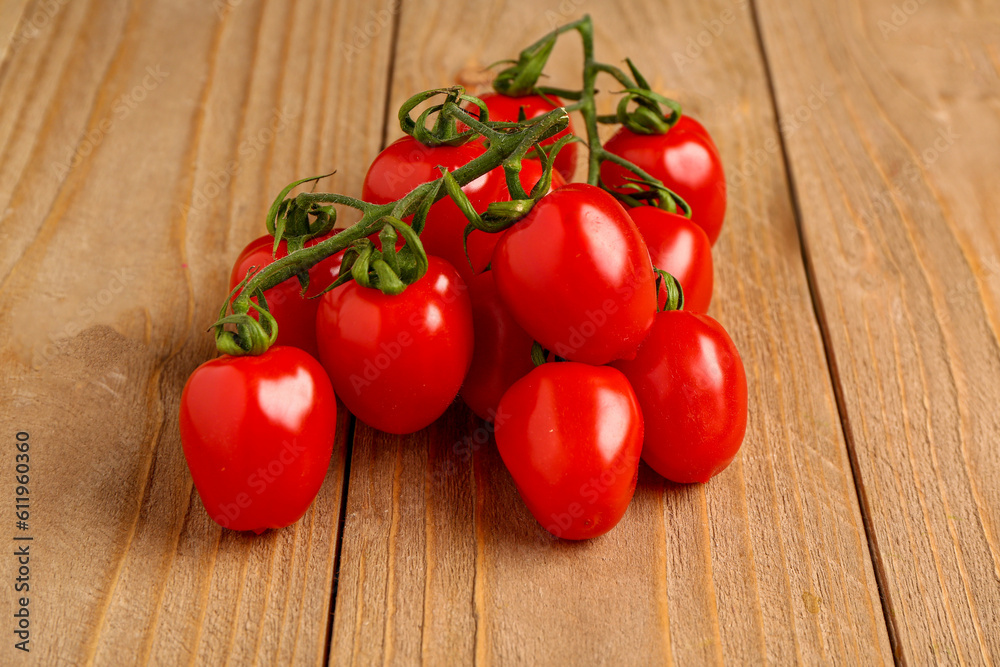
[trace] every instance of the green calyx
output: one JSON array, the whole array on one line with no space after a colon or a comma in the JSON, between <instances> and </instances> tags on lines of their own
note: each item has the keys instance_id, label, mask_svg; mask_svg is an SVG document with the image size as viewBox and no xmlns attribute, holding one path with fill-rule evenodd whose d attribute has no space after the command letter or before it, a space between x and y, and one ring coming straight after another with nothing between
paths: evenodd
<instances>
[{"instance_id":1,"label":"green calyx","mask_svg":"<svg viewBox=\"0 0 1000 667\"><path fill-rule=\"evenodd\" d=\"M541 40L523 50L514 64L498 73L493 82L494 89L500 94L512 97L520 97L532 94L536 91L536 84L556 43L558 33L554 31Z\"/></svg>"},{"instance_id":2,"label":"green calyx","mask_svg":"<svg viewBox=\"0 0 1000 667\"><path fill-rule=\"evenodd\" d=\"M625 59L636 82L634 86L627 85L617 106L615 119L634 133L643 134L663 134L670 130L681 118L681 107L679 103L652 90L647 81L634 65L630 59ZM636 108L630 111L629 105L636 103Z\"/></svg>"},{"instance_id":3,"label":"green calyx","mask_svg":"<svg viewBox=\"0 0 1000 667\"><path fill-rule=\"evenodd\" d=\"M677 279L667 272L654 267L654 271L657 275L656 284L656 291L657 303L659 303L659 297L661 289L666 290L666 301L662 311L682 310L684 305L684 298L682 286Z\"/></svg>"},{"instance_id":4,"label":"green calyx","mask_svg":"<svg viewBox=\"0 0 1000 667\"><path fill-rule=\"evenodd\" d=\"M262 290L256 290L250 294L242 293L234 300L237 294L241 292L257 268L252 267L246 278L230 293L229 298L221 310L219 318L213 325L217 348L220 352L234 356L263 354L275 341L277 336L277 324L270 312ZM255 319L248 313L251 308L257 311L259 319ZM226 324L236 326L235 332L226 329ZM231 300L233 314L226 316ZM251 295L257 299L257 303L251 300Z\"/></svg>"},{"instance_id":5,"label":"green calyx","mask_svg":"<svg viewBox=\"0 0 1000 667\"><path fill-rule=\"evenodd\" d=\"M265 226L275 238L274 255L283 239L288 243L288 254L259 270L250 272L225 303L215 324L217 348L224 354L261 354L276 340L277 324L267 308L263 292L294 276L299 280L303 297L308 288L308 270L328 257L346 249L338 280L316 297L351 280L393 296L426 274L428 257L418 236L426 224L430 206L448 194L444 176L419 186L396 201L377 205L336 193L303 192L292 196L291 191L298 186L324 177L320 176L298 180L283 189L269 210ZM558 109L523 123L491 123L482 102L457 88L429 91L410 99L418 99L411 107L442 92L448 97L443 104L432 107L438 115L466 124L471 129L457 136L482 136L487 142L486 152L448 175L460 189L500 165L519 165L521 157L541 141L561 132L569 124L565 110ZM363 214L359 222L332 235L336 219L335 205L357 209ZM463 101L470 101L480 108L480 119L471 115L458 105ZM382 249L376 248L367 237L379 233ZM448 122L436 122L435 127L447 133ZM506 211L506 220L512 225L514 210ZM250 307L258 311L259 321L249 314ZM420 127L426 128L427 112L423 113ZM397 239L403 239L402 248L396 249ZM521 204L521 215L531 209ZM409 129L416 133L417 123ZM551 181L551 173L544 180Z\"/></svg>"},{"instance_id":6,"label":"green calyx","mask_svg":"<svg viewBox=\"0 0 1000 667\"><path fill-rule=\"evenodd\" d=\"M378 289L387 295L397 295L424 276L428 269L428 260L421 241L412 226L392 216L384 218L384 225L379 234L381 252L367 237L355 242L345 254L340 273L336 281L320 294L335 288L352 279L363 287ZM397 250L397 240L401 237L405 243Z\"/></svg>"},{"instance_id":7,"label":"green calyx","mask_svg":"<svg viewBox=\"0 0 1000 667\"><path fill-rule=\"evenodd\" d=\"M547 358L548 351L544 349L540 343L534 340L531 351L531 356L533 364L537 367L547 363Z\"/></svg>"},{"instance_id":8,"label":"green calyx","mask_svg":"<svg viewBox=\"0 0 1000 667\"><path fill-rule=\"evenodd\" d=\"M442 168L442 178L445 189L469 222L464 231L463 244L469 266L475 269L468 255L468 238L471 233L478 230L490 233L498 233L504 231L529 214L535 204L548 193L551 187L555 156L565 145L575 139L567 135L558 139L547 153L537 142L534 146L532 155L542 162L542 173L538 181L534 184L530 193L525 192L520 180L520 173L522 166L522 157L517 151L503 162L506 184L512 200L500 202L491 202L484 213L477 212L457 181L451 173Z\"/></svg>"},{"instance_id":9,"label":"green calyx","mask_svg":"<svg viewBox=\"0 0 1000 667\"><path fill-rule=\"evenodd\" d=\"M453 146L481 139L487 150L468 163L416 188L396 201L377 205L341 194L308 192L290 194L297 186L326 177L320 176L297 180L284 188L267 212L266 227L274 239L274 257L285 240L289 254L248 275L226 301L214 326L218 350L228 354L261 354L277 337L277 325L266 304L265 291L295 276L304 296L309 284L309 269L328 257L346 250L338 278L328 290L352 280L390 295L399 294L427 272L427 256L419 237L425 226L431 206L445 196L452 197L469 220L464 237L476 229L497 234L526 216L551 187L553 161L559 150L576 137L568 136L543 149L541 143L568 128L568 109L582 114L589 152L587 183L600 186L600 165L608 159L634 174L625 192L611 193L631 205L651 205L690 216L690 207L660 181L628 161L605 151L598 136L598 122L620 122L636 133L668 132L681 116L680 105L654 92L629 60L630 74L594 58L593 23L588 15L558 28L527 48L498 75L493 87L502 94L516 97L536 93L574 101L568 108L559 108L528 121L523 114L516 123L490 121L485 103L459 86L429 90L409 98L398 113L401 130L426 146ZM543 87L537 84L559 36L576 31L581 37L584 60L581 90ZM476 212L461 188L499 166L503 168L511 201L491 203L484 212ZM612 76L625 91L614 116L596 115L596 78L601 74ZM544 174L528 193L519 180L524 157L541 160ZM334 233L339 205L359 210L362 218L350 227ZM668 291L669 303L681 308L684 297L676 281L661 273L659 284ZM368 239L378 233L381 249ZM418 106L424 109L414 118ZM471 115L462 105L473 108Z\"/></svg>"},{"instance_id":10,"label":"green calyx","mask_svg":"<svg viewBox=\"0 0 1000 667\"><path fill-rule=\"evenodd\" d=\"M621 166L633 172L635 177L626 179L627 183L623 186L624 192L606 188L614 197L631 207L647 204L655 206L671 213L678 213L687 218L691 217L691 207L684 199L664 185L662 181L656 179L627 160L615 154L605 151L604 159Z\"/></svg>"}]
</instances>

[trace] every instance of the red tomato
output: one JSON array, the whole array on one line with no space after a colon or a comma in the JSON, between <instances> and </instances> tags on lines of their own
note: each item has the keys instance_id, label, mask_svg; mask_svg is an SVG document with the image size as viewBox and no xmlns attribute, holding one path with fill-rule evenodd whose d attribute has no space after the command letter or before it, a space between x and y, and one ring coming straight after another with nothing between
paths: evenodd
<instances>
[{"instance_id":1,"label":"red tomato","mask_svg":"<svg viewBox=\"0 0 1000 667\"><path fill-rule=\"evenodd\" d=\"M748 397L745 370L738 351L723 327L710 316L686 311L666 311L658 314L652 330L634 360L613 363L627 376L638 397L645 420L646 434L642 457L653 469L669 480L682 483L705 482L726 468L738 452L746 430Z\"/></svg>"},{"instance_id":2,"label":"red tomato","mask_svg":"<svg viewBox=\"0 0 1000 667\"><path fill-rule=\"evenodd\" d=\"M456 147L426 147L410 137L404 137L391 145L379 155L370 167L363 186L363 199L372 203L381 204L397 200L419 185L442 176L438 164L454 170L486 152L481 143L475 142ZM449 196L432 206L421 239L426 252L448 261L466 282L488 265L499 235L476 230L468 237L468 259L463 246L463 237L468 221ZM511 200L502 168L497 168L462 188L478 213L483 213L491 202ZM520 174L521 184L528 193L543 173L538 160L523 160ZM554 172L552 187L558 187L565 182ZM380 247L376 234L371 239ZM469 265L471 257L474 269Z\"/></svg>"},{"instance_id":3,"label":"red tomato","mask_svg":"<svg viewBox=\"0 0 1000 667\"><path fill-rule=\"evenodd\" d=\"M502 234L498 233L492 234L477 230L471 233L468 240L468 257L466 257L461 241L465 226L448 232L447 241L451 248L442 248L446 243L440 242L434 243L441 249L447 250L449 254L454 255L460 264L460 274L468 285L473 276L482 272L490 263L493 251ZM542 175L542 166L538 160L523 160L519 177L523 188L529 194ZM558 172L553 171L550 191L567 184ZM512 199L505 181L500 201L508 201ZM472 262L472 270L469 266L469 258Z\"/></svg>"},{"instance_id":4,"label":"red tomato","mask_svg":"<svg viewBox=\"0 0 1000 667\"><path fill-rule=\"evenodd\" d=\"M693 221L703 228L712 244L717 240L723 223L726 206L726 185L720 154L704 127L690 116L684 115L672 129L661 135L640 135L622 127L604 146L608 151L627 159L661 181L685 200L691 207ZM626 178L635 178L631 172L610 162L603 162L601 168L601 179L607 187L625 192Z\"/></svg>"},{"instance_id":5,"label":"red tomato","mask_svg":"<svg viewBox=\"0 0 1000 667\"><path fill-rule=\"evenodd\" d=\"M403 197L416 187L440 177L439 165L453 171L483 154L486 148L479 142L471 142L455 147L448 146L428 147L407 136L392 143L376 157L366 174L362 190L362 199L377 204L389 203ZM427 253L441 257L450 263L464 276L471 277L472 271L469 267L462 245L463 231L469 222L449 196L431 206L425 227L421 233L421 240ZM502 169L495 169L462 187L477 213L485 212L490 202L505 200L506 186ZM484 245L492 248L491 235L477 231L469 237L470 256L476 257L487 251L480 248Z\"/></svg>"},{"instance_id":6,"label":"red tomato","mask_svg":"<svg viewBox=\"0 0 1000 667\"><path fill-rule=\"evenodd\" d=\"M297 279L291 278L264 292L270 311L278 323L278 335L276 344L297 347L318 358L318 352L315 334L315 318L319 303L318 299L305 298L300 295L301 287ZM276 258L272 258L273 236L265 235L249 243L240 254L235 263L230 276L230 291L243 280L251 266L262 268L288 255L287 244L284 240L280 242ZM310 271L310 283L307 296L318 294L336 279L343 257L342 251L315 265ZM328 237L309 241L306 246L312 246ZM257 318L257 312L251 307L250 314Z\"/></svg>"},{"instance_id":7,"label":"red tomato","mask_svg":"<svg viewBox=\"0 0 1000 667\"><path fill-rule=\"evenodd\" d=\"M317 317L317 335L321 359L340 398L355 416L374 428L390 433L402 434L421 430L438 418L455 398L469 367L473 351L473 328L471 308L467 288L452 266L440 258L430 256L428 272L399 295L388 296L373 288L365 288L351 281L323 295Z\"/></svg>"},{"instance_id":8,"label":"red tomato","mask_svg":"<svg viewBox=\"0 0 1000 667\"><path fill-rule=\"evenodd\" d=\"M498 449L516 484L522 498L539 523L555 536L575 540L592 538L608 532L622 517L634 493L643 436L643 419L636 396L625 377L611 367L597 367L571 362L543 364L515 383L501 399L496 420L495 436Z\"/></svg>"},{"instance_id":9,"label":"red tomato","mask_svg":"<svg viewBox=\"0 0 1000 667\"><path fill-rule=\"evenodd\" d=\"M469 284L475 333L475 348L471 365L461 390L461 396L467 405L479 416L488 421L493 421L501 397L513 383L535 368L530 356L534 341L514 320L499 298L492 270L473 277Z\"/></svg>"},{"instance_id":10,"label":"red tomato","mask_svg":"<svg viewBox=\"0 0 1000 667\"><path fill-rule=\"evenodd\" d=\"M468 257L462 243L465 228L469 222L463 216L450 219L435 219L434 232L425 231L420 235L426 252L441 257L453 265L467 284L472 280L473 276L484 271L491 261L493 251L502 234L496 233L488 233L478 230L472 232L468 238ZM542 166L538 160L523 160L519 177L523 188L529 194L542 175ZM550 191L566 184L558 172L553 171ZM498 201L507 201L512 200L504 176L504 181Z\"/></svg>"},{"instance_id":11,"label":"red tomato","mask_svg":"<svg viewBox=\"0 0 1000 667\"><path fill-rule=\"evenodd\" d=\"M336 422L336 400L327 374L313 357L294 347L274 346L262 355L233 357L225 355L204 363L191 374L183 391L180 408L180 430L184 453L198 492L209 515L223 527L260 533L269 528L280 528L296 522L306 511L322 485L332 454Z\"/></svg>"},{"instance_id":12,"label":"red tomato","mask_svg":"<svg viewBox=\"0 0 1000 667\"><path fill-rule=\"evenodd\" d=\"M505 232L494 250L492 268L500 296L514 318L530 336L563 358L598 365L633 355L652 325L656 307L655 280L646 245L634 222L611 195L597 187L573 183L553 191L536 204L529 214Z\"/></svg>"},{"instance_id":13,"label":"red tomato","mask_svg":"<svg viewBox=\"0 0 1000 667\"><path fill-rule=\"evenodd\" d=\"M534 94L521 97L511 97L493 92L479 97L487 106L490 121L503 122L518 122L520 109L524 108L526 119L534 119L562 106L563 102L557 97L547 96L555 105L540 95ZM574 142L564 146L556 157L554 167L567 182L573 177L576 167L578 144ZM573 134L573 126L571 120L568 128L541 143L544 146L551 145L564 135ZM478 108L473 104L465 110L478 116ZM467 128L464 124L459 123L459 132Z\"/></svg>"},{"instance_id":14,"label":"red tomato","mask_svg":"<svg viewBox=\"0 0 1000 667\"><path fill-rule=\"evenodd\" d=\"M680 282L684 293L684 309L696 312L706 312L711 301L713 285L713 264L710 241L702 229L690 220L679 214L674 214L649 206L630 208L629 213L642 235L647 245L653 266L668 272ZM667 298L666 289L660 289L659 306L663 307Z\"/></svg>"}]
</instances>

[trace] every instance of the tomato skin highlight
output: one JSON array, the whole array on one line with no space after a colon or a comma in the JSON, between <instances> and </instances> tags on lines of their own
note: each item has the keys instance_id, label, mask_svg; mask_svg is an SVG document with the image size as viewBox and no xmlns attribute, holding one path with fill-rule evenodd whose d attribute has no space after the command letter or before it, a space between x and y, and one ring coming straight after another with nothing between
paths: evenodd
<instances>
[{"instance_id":1,"label":"tomato skin highlight","mask_svg":"<svg viewBox=\"0 0 1000 667\"><path fill-rule=\"evenodd\" d=\"M420 236L428 253L437 255L453 264L467 285L471 282L474 275L481 274L491 262L493 252L503 233L489 233L479 230L473 231L468 238L468 257L462 245L462 240L468 220L463 217L454 221L450 230L445 229L445 224L436 225L437 233L429 236L425 233ZM519 176L522 187L528 195L542 176L543 169L540 161L527 159L522 161L522 167ZM553 171L550 191L567 184L557 171ZM508 201L512 200L504 176L504 181L499 201Z\"/></svg>"},{"instance_id":2,"label":"tomato skin highlight","mask_svg":"<svg viewBox=\"0 0 1000 667\"><path fill-rule=\"evenodd\" d=\"M440 178L439 164L453 171L486 152L482 142L475 141L455 147L448 146L428 147L409 137L403 137L390 145L375 158L366 175L362 190L362 198L370 203L383 204L398 200L419 185ZM486 268L500 235L476 230L468 236L468 259L463 244L463 234L468 221L449 196L431 206L421 240L427 254L437 256L449 262L466 282ZM484 213L490 203L510 200L503 168L496 168L462 188L477 212ZM541 176L542 168L538 160L524 160L519 176L524 189L529 192ZM565 182L553 171L552 189ZM381 248L377 234L371 238Z\"/></svg>"},{"instance_id":3,"label":"tomato skin highlight","mask_svg":"<svg viewBox=\"0 0 1000 667\"><path fill-rule=\"evenodd\" d=\"M516 382L501 399L495 426L495 436L498 449L525 503L538 522L556 537L574 540L589 539L606 533L618 523L629 505L635 489L643 437L643 418L636 395L623 374L610 367L597 367L572 362L544 363Z\"/></svg>"},{"instance_id":4,"label":"tomato skin highlight","mask_svg":"<svg viewBox=\"0 0 1000 667\"><path fill-rule=\"evenodd\" d=\"M317 299L311 299L301 296L301 286L294 276L264 292L270 312L278 324L278 336L275 344L300 348L318 359L318 349L315 336L315 318L319 303ZM260 269L288 255L287 244L284 240L280 242L276 256L272 258L273 236L265 235L252 241L242 250L233 267L230 277L230 291L236 287L246 276L249 269L254 266ZM339 271L344 252L342 251L325 259L309 270L310 282L307 296L318 294L335 280ZM329 235L319 239L314 239L305 245L310 246L327 239ZM258 319L257 311L251 307L249 314Z\"/></svg>"},{"instance_id":5,"label":"tomato skin highlight","mask_svg":"<svg viewBox=\"0 0 1000 667\"><path fill-rule=\"evenodd\" d=\"M598 365L633 355L652 325L655 312L655 280L647 247L636 225L614 198L598 187L573 182L552 192L538 202L528 215L505 232L494 250L492 268L500 296L517 322L534 339L563 358Z\"/></svg>"},{"instance_id":6,"label":"tomato skin highlight","mask_svg":"<svg viewBox=\"0 0 1000 667\"><path fill-rule=\"evenodd\" d=\"M336 400L329 379L317 360L296 347L274 346L262 355L234 357L224 355L204 363L191 374L182 393L179 418L183 450L197 490L209 515L224 528L261 532L269 528L281 528L296 522L306 511L322 485L332 456L336 423Z\"/></svg>"},{"instance_id":7,"label":"tomato skin highlight","mask_svg":"<svg viewBox=\"0 0 1000 667\"><path fill-rule=\"evenodd\" d=\"M534 94L518 97L512 97L493 92L484 94L480 98L487 106L490 121L503 122L518 122L520 109L523 107L527 119L534 119L562 106L563 101L551 95L548 100L540 95ZM576 170L578 146L577 142L571 142L562 148L555 159L554 168L566 182L572 179ZM564 130L541 142L541 146L549 146L565 135L574 133L571 119L569 126ZM478 117L478 107L471 105L465 110ZM463 123L459 123L458 128L460 132L467 127ZM557 103L552 104L549 100Z\"/></svg>"},{"instance_id":8,"label":"tomato skin highlight","mask_svg":"<svg viewBox=\"0 0 1000 667\"><path fill-rule=\"evenodd\" d=\"M714 278L711 245L707 236L700 227L682 215L647 206L629 209L629 213L646 242L653 266L668 272L681 283L684 294L684 310L706 313L711 302ZM667 298L667 291L661 288L659 296L659 307L663 309Z\"/></svg>"},{"instance_id":9,"label":"tomato skin highlight","mask_svg":"<svg viewBox=\"0 0 1000 667\"><path fill-rule=\"evenodd\" d=\"M726 183L720 155L714 143L703 126L690 116L683 115L672 129L661 135L639 135L624 126L603 146L610 152L628 160L660 180L689 204L692 210L691 219L705 230L710 242L714 245L721 231L726 209ZM635 176L623 167L605 161L601 167L601 179L608 187L617 191L628 192L623 186Z\"/></svg>"},{"instance_id":10,"label":"tomato skin highlight","mask_svg":"<svg viewBox=\"0 0 1000 667\"><path fill-rule=\"evenodd\" d=\"M499 297L492 272L488 271L474 277L469 285L475 333L475 348L471 364L460 393L463 400L478 416L488 421L493 421L501 398L510 386L535 368L531 358L531 351L534 341L515 321Z\"/></svg>"},{"instance_id":11,"label":"tomato skin highlight","mask_svg":"<svg viewBox=\"0 0 1000 667\"><path fill-rule=\"evenodd\" d=\"M421 430L436 420L456 397L471 362L473 351L473 328L471 307L467 288L453 267L440 258L428 256L429 268L425 275L399 295L387 296L376 289L363 287L352 280L322 296L316 324L320 358L341 401L356 417L374 428L388 433L405 434Z\"/></svg>"},{"instance_id":12,"label":"tomato skin highlight","mask_svg":"<svg viewBox=\"0 0 1000 667\"><path fill-rule=\"evenodd\" d=\"M646 429L642 457L653 469L668 480L681 483L705 482L725 469L739 451L746 431L748 394L745 370L737 349L724 328L710 316L686 311L666 311L658 314L652 330L633 360L615 362L612 366L622 371L631 383L642 407Z\"/></svg>"}]
</instances>

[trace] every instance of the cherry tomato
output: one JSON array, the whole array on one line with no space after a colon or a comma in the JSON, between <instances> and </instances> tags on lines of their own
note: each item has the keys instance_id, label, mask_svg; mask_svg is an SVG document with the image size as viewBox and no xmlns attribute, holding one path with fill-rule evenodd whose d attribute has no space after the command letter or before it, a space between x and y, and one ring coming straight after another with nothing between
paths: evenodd
<instances>
[{"instance_id":1,"label":"cherry tomato","mask_svg":"<svg viewBox=\"0 0 1000 667\"><path fill-rule=\"evenodd\" d=\"M653 469L669 480L682 483L705 482L726 468L738 452L746 430L748 397L745 370L738 351L723 327L710 316L686 311L666 311L658 314L652 330L633 360L614 363L628 378L638 397L645 420L646 434L642 457Z\"/></svg>"},{"instance_id":2,"label":"cherry tomato","mask_svg":"<svg viewBox=\"0 0 1000 667\"><path fill-rule=\"evenodd\" d=\"M363 186L363 198L372 203L381 204L397 200L422 183L437 179L441 174L438 164L454 170L486 152L481 143L473 142L457 147L426 147L410 137L404 137L391 145L379 155L370 167ZM421 239L426 252L448 261L466 282L488 265L499 235L476 230L468 237L468 259L463 244L463 237L468 221L451 198L446 198L432 205ZM497 168L462 188L477 212L483 213L491 202L511 200L502 168ZM528 193L542 175L541 163L536 160L523 160L520 175L522 186ZM552 187L558 187L565 182L554 172ZM376 234L371 239L380 247Z\"/></svg>"},{"instance_id":3,"label":"cherry tomato","mask_svg":"<svg viewBox=\"0 0 1000 667\"><path fill-rule=\"evenodd\" d=\"M225 355L200 365L188 379L181 398L180 427L183 450L197 490L209 515L223 527L260 533L269 528L280 528L296 522L306 511L322 485L332 456L336 421L336 401L331 384L319 362L299 348L274 346L262 355L234 357Z\"/></svg>"},{"instance_id":4,"label":"cherry tomato","mask_svg":"<svg viewBox=\"0 0 1000 667\"><path fill-rule=\"evenodd\" d=\"M322 296L316 323L320 357L341 400L358 419L381 431L399 434L415 432L429 425L441 415L456 396L471 362L473 350L473 328L471 308L467 288L453 267L442 259L430 255L428 272L399 295L387 296L376 289L363 287L352 280Z\"/></svg>"},{"instance_id":5,"label":"cherry tomato","mask_svg":"<svg viewBox=\"0 0 1000 667\"><path fill-rule=\"evenodd\" d=\"M301 287L297 279L291 278L264 292L270 312L278 322L278 336L275 344L297 347L318 358L318 350L315 334L315 320L319 300L301 297ZM283 239L280 243L276 257L272 258L273 237L265 235L250 242L239 255L233 267L230 278L230 291L246 277L249 268L255 266L260 269L288 255L287 244ZM317 295L337 278L344 253L340 252L320 262L309 271L310 283L307 296ZM312 246L329 237L311 240L305 245ZM257 318L257 311L251 308L249 313Z\"/></svg>"},{"instance_id":6,"label":"cherry tomato","mask_svg":"<svg viewBox=\"0 0 1000 667\"><path fill-rule=\"evenodd\" d=\"M702 229L684 216L648 206L641 206L629 210L630 215L640 231L647 245L653 266L668 272L680 282L684 293L684 309L696 312L706 312L711 301L713 285L713 263L710 242ZM667 298L667 291L660 289L659 306L663 307Z\"/></svg>"},{"instance_id":7,"label":"cherry tomato","mask_svg":"<svg viewBox=\"0 0 1000 667\"><path fill-rule=\"evenodd\" d=\"M471 365L460 392L464 401L478 416L489 421L493 421L501 397L513 383L535 368L531 358L533 340L515 321L499 298L492 271L488 271L472 278L469 284L475 335L475 348Z\"/></svg>"},{"instance_id":8,"label":"cherry tomato","mask_svg":"<svg viewBox=\"0 0 1000 667\"><path fill-rule=\"evenodd\" d=\"M427 147L411 137L407 136L392 143L376 157L366 174L362 190L362 199L377 204L389 203L403 197L416 187L440 177L439 165L453 171L483 154L485 149L482 143L474 141L458 146ZM421 238L427 253L438 256L452 264L463 276L471 277L472 271L469 267L462 245L463 232L468 222L452 199L446 196L431 207ZM505 200L506 187L503 169L495 169L464 186L463 190L477 212L484 213L490 202ZM481 244L492 245L491 235L478 231L469 237L470 256L475 257L489 250L481 250Z\"/></svg>"},{"instance_id":9,"label":"cherry tomato","mask_svg":"<svg viewBox=\"0 0 1000 667\"><path fill-rule=\"evenodd\" d=\"M499 294L514 318L530 336L563 358L598 365L633 355L652 325L656 307L655 280L647 247L634 222L611 195L597 187L573 183L553 191L537 203L528 215L505 232L494 250L492 267Z\"/></svg>"},{"instance_id":10,"label":"cherry tomato","mask_svg":"<svg viewBox=\"0 0 1000 667\"><path fill-rule=\"evenodd\" d=\"M515 383L501 399L495 423L495 436L498 449L516 484L522 498L539 523L555 536L573 540L588 539L609 532L622 517L634 493L643 436L643 419L636 396L625 377L615 369L570 362L543 364Z\"/></svg>"},{"instance_id":11,"label":"cherry tomato","mask_svg":"<svg viewBox=\"0 0 1000 667\"><path fill-rule=\"evenodd\" d=\"M462 241L468 221L464 216L450 218L438 218L434 220L434 230L430 232L430 223L421 235L421 239L427 252L438 256L452 264L466 283L470 282L474 275L481 273L490 263L493 251L502 234L492 234L477 230L470 233L467 243L468 257ZM542 164L536 160L523 160L519 177L523 188L528 194L542 176ZM558 172L553 171L550 190L566 184ZM499 197L496 201L508 201L512 198L504 180Z\"/></svg>"},{"instance_id":12,"label":"cherry tomato","mask_svg":"<svg viewBox=\"0 0 1000 667\"><path fill-rule=\"evenodd\" d=\"M672 129L661 135L639 135L623 127L604 144L607 150L632 162L661 181L685 200L691 207L693 221L703 228L712 244L717 240L723 223L726 206L726 185L720 154L703 126L691 117L684 115ZM601 179L609 188L627 192L623 187L634 175L623 167L605 161L601 167Z\"/></svg>"},{"instance_id":13,"label":"cherry tomato","mask_svg":"<svg viewBox=\"0 0 1000 667\"><path fill-rule=\"evenodd\" d=\"M511 97L493 92L479 97L485 103L489 113L489 120L499 122L518 122L520 109L524 109L526 119L534 119L562 106L563 102L559 98L552 96L545 97L535 94L518 97ZM578 145L574 142L564 146L556 157L554 167L567 182L573 178L576 167ZM565 135L573 133L572 120L568 128L541 143L544 146L550 145ZM478 109L473 106L466 109L478 117ZM467 127L460 123L459 132Z\"/></svg>"}]
</instances>

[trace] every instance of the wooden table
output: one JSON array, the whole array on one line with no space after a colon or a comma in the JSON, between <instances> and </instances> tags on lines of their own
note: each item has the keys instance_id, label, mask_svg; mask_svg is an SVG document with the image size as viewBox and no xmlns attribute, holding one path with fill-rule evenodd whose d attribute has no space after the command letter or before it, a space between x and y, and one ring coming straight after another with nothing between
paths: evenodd
<instances>
[{"instance_id":1,"label":"wooden table","mask_svg":"<svg viewBox=\"0 0 1000 667\"><path fill-rule=\"evenodd\" d=\"M13 504L15 433L31 434L31 529L18 532L8 508L5 551L14 552L14 535L32 536L29 655L13 650L15 557L3 557L2 664L494 663L499 664L996 664L1000 659L1000 244L996 215L1000 207L1000 4L983 0L588 2L335 2L8 0L0 8L5 47L0 62L0 414L4 503ZM292 179L337 168L331 189L357 195L366 165L386 142L399 135L394 109L414 91L461 81L476 90L483 68L585 11L595 16L598 57L613 63L631 54L659 90L678 99L710 128L723 154L730 185L727 221L715 250L716 288L711 313L728 328L744 356L750 387L750 424L741 457L707 485L676 486L643 468L634 502L614 532L586 543L552 542L523 507L491 441L468 456L460 444L482 425L460 404L427 431L399 439L375 432L341 413L333 465L315 505L297 525L258 537L223 531L207 517L183 461L177 423L179 393L190 371L215 353L206 328L216 315L236 253L263 230L263 213L278 190ZM569 37L548 68L554 82L577 83L580 50Z\"/></svg>"}]
</instances>

